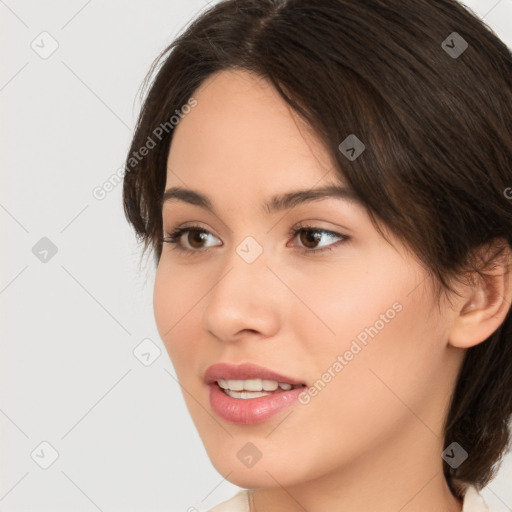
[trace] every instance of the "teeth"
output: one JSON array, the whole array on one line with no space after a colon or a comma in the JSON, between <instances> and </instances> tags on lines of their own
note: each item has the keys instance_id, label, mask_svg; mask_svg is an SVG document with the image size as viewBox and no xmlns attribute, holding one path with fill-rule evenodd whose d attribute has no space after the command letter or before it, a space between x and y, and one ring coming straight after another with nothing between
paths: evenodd
<instances>
[{"instance_id":1,"label":"teeth","mask_svg":"<svg viewBox=\"0 0 512 512\"><path fill-rule=\"evenodd\" d=\"M229 380L219 379L217 382L222 389L233 391L250 391L254 392L269 391L275 391L279 387L284 390L290 390L293 386L288 383L278 383L277 381L255 378L257 379L237 380ZM251 396L256 397L256 393L252 393ZM264 396L270 393L266 393L259 396Z\"/></svg>"},{"instance_id":2,"label":"teeth","mask_svg":"<svg viewBox=\"0 0 512 512\"><path fill-rule=\"evenodd\" d=\"M264 390L267 391L273 391L277 389L279 385L276 381L268 380L262 380L262 385Z\"/></svg>"},{"instance_id":3,"label":"teeth","mask_svg":"<svg viewBox=\"0 0 512 512\"><path fill-rule=\"evenodd\" d=\"M233 391L228 389L224 391L227 394L231 397L233 398L246 399L258 398L259 397L270 395L273 393L269 392L265 392L245 391Z\"/></svg>"}]
</instances>

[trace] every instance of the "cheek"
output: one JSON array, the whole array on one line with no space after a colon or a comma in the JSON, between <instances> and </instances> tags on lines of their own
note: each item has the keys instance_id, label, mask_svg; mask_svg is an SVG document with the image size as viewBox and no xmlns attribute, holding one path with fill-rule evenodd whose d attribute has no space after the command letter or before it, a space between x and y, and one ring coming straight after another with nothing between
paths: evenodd
<instances>
[{"instance_id":1,"label":"cheek","mask_svg":"<svg viewBox=\"0 0 512 512\"><path fill-rule=\"evenodd\" d=\"M364 283L367 290L366 301L362 289L358 289L351 297L344 295L337 303L343 308L338 314L336 345L318 355L318 377L321 381L317 387L321 389L310 403L319 411L330 411L331 420L327 425L336 425L333 434L340 428L370 442L376 442L402 422L411 421L412 411L419 415L427 414L433 381L442 364L443 349L441 319L432 314L431 299L423 290L410 293L413 287L408 280L386 287L383 279L378 282Z\"/></svg>"},{"instance_id":2,"label":"cheek","mask_svg":"<svg viewBox=\"0 0 512 512\"><path fill-rule=\"evenodd\" d=\"M442 321L435 314L430 290L418 285L425 277L417 267L394 264L385 265L383 257L375 266L366 265L337 275L329 270L330 280L308 280L309 288L297 288L297 294L308 299L308 305L315 315L295 315L297 325L308 325L307 330L302 329L302 335L312 366L309 379L317 383L318 395L310 399L320 409L332 412L338 425L350 423L356 432L369 419L374 425L387 418L407 412L397 396L409 404L417 404L424 399L435 371L441 365L442 351Z\"/></svg>"},{"instance_id":3,"label":"cheek","mask_svg":"<svg viewBox=\"0 0 512 512\"><path fill-rule=\"evenodd\" d=\"M301 298L303 304L299 304L291 297L293 321L287 326L297 330L297 339L302 339L308 345L308 349L317 361L321 361L324 367L334 354L341 354L350 349L352 340L357 339L362 347L367 346L373 338L382 338L384 333L389 330L389 326L398 322L408 294L416 283L415 269L406 267L398 271L397 257L393 258L383 250L378 258L352 258L327 265L321 265L310 269L306 278L301 270L285 270L285 280L296 296Z\"/></svg>"}]
</instances>

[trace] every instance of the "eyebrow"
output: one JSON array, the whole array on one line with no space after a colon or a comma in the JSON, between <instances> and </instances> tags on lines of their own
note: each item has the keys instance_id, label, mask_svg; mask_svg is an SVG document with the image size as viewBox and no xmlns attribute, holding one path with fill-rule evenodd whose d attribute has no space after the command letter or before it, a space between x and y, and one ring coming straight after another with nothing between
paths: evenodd
<instances>
[{"instance_id":1,"label":"eyebrow","mask_svg":"<svg viewBox=\"0 0 512 512\"><path fill-rule=\"evenodd\" d=\"M268 201L263 204L263 210L269 214L295 207L301 204L320 200L333 197L358 204L362 204L362 202L353 189L345 186L331 185L325 187L294 191L274 196ZM181 187L171 187L164 192L161 202L161 206L171 201L176 200L182 201L186 203L198 206L216 214L212 202L208 197L201 193L193 190Z\"/></svg>"}]
</instances>

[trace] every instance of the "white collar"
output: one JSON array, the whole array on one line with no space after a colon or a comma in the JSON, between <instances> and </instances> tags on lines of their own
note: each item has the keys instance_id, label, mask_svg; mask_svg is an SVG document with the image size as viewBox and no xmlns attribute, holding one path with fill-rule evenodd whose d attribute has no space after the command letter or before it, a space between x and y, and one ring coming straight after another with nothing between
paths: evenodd
<instances>
[{"instance_id":1,"label":"white collar","mask_svg":"<svg viewBox=\"0 0 512 512\"><path fill-rule=\"evenodd\" d=\"M488 507L483 498L480 494L475 486L466 483L456 479L454 479L453 482L454 486L463 496L463 507L462 512L490 512Z\"/></svg>"},{"instance_id":2,"label":"white collar","mask_svg":"<svg viewBox=\"0 0 512 512\"><path fill-rule=\"evenodd\" d=\"M454 485L461 493L463 497L463 505L462 512L490 512L488 507L482 497L477 490L475 486L466 484L458 480L454 480ZM249 492L246 490L242 490L230 499L219 504L208 511L209 512L250 512L249 499Z\"/></svg>"}]
</instances>

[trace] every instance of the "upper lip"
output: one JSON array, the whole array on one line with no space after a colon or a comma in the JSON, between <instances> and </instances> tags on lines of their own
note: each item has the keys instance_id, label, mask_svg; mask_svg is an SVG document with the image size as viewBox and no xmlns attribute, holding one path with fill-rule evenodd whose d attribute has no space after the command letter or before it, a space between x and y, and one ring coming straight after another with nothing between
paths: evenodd
<instances>
[{"instance_id":1,"label":"upper lip","mask_svg":"<svg viewBox=\"0 0 512 512\"><path fill-rule=\"evenodd\" d=\"M209 367L205 373L204 380L206 384L211 384L221 379L228 380L238 380L255 379L257 378L276 381L279 383L287 383L293 385L303 385L304 383L264 367L249 363L245 363L237 365L226 363L218 363Z\"/></svg>"}]
</instances>

